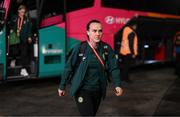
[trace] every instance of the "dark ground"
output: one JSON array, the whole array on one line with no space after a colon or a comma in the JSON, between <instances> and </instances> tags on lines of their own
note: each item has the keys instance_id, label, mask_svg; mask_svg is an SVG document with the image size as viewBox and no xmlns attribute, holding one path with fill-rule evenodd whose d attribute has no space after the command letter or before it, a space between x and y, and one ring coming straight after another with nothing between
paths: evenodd
<instances>
[{"instance_id":1,"label":"dark ground","mask_svg":"<svg viewBox=\"0 0 180 117\"><path fill-rule=\"evenodd\" d=\"M154 67L157 69L135 69L131 74L131 78L134 82L132 84L122 83L124 88L124 93L121 97L117 97L114 95L112 87L109 86L107 92L107 96L105 100L101 104L97 114L99 116L136 116L134 115L143 116L150 116L155 115L162 116L167 115L176 116L180 115L180 79L176 79L173 68L171 67L158 68ZM57 91L59 80L57 79L42 79L40 80L30 80L9 82L0 84L0 116L60 116L64 116L69 115L67 116L79 115L78 111L75 104L74 99L67 94L65 97L57 97ZM69 85L66 90L69 91Z\"/></svg>"}]
</instances>

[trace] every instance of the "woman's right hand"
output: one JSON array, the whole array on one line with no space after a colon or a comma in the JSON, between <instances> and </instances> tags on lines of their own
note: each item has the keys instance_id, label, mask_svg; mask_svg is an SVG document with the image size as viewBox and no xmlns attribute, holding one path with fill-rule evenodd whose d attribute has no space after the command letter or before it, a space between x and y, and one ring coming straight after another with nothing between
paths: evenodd
<instances>
[{"instance_id":1,"label":"woman's right hand","mask_svg":"<svg viewBox=\"0 0 180 117\"><path fill-rule=\"evenodd\" d=\"M60 96L64 96L65 95L65 91L60 89L58 89L58 95Z\"/></svg>"}]
</instances>

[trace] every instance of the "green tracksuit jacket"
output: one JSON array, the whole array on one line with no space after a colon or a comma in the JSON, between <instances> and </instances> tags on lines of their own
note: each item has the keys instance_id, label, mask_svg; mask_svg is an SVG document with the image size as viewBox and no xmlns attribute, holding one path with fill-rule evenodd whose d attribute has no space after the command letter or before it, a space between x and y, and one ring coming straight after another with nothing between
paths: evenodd
<instances>
[{"instance_id":1,"label":"green tracksuit jacket","mask_svg":"<svg viewBox=\"0 0 180 117\"><path fill-rule=\"evenodd\" d=\"M79 55L79 49L81 45L82 44L78 44L78 45L74 47L71 54L68 59L67 64L66 62L64 73L63 73L61 81L59 87L62 90L64 90L67 83L67 81L71 80L71 84L70 93L73 97L80 88L83 84L83 80L86 74L87 69L89 64L88 57L89 53L90 53L89 51L85 51L81 61L78 67L76 69L75 65ZM114 86L114 87L121 86L120 76L120 72L119 68L117 64L117 60L115 57L114 51L112 49L109 45L103 42L100 42L99 46L100 46L101 53L103 53L105 45L107 47L108 57L106 64L107 64L109 73L110 73L112 78L112 82ZM100 77L101 83L101 90L103 98L105 98L106 93L107 79L108 79L104 69L102 67L101 79ZM86 42L87 46L90 46L87 44ZM75 74L74 72L75 70Z\"/></svg>"}]
</instances>

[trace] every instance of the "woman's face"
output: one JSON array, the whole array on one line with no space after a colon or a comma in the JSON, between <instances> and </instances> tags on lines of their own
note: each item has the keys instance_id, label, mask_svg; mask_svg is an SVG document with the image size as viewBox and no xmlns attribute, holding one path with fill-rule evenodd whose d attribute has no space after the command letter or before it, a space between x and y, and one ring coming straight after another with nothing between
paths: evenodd
<instances>
[{"instance_id":1,"label":"woman's face","mask_svg":"<svg viewBox=\"0 0 180 117\"><path fill-rule=\"evenodd\" d=\"M18 10L19 17L20 16L24 16L26 11L24 10L26 9L22 9Z\"/></svg>"},{"instance_id":2,"label":"woman's face","mask_svg":"<svg viewBox=\"0 0 180 117\"><path fill-rule=\"evenodd\" d=\"M102 25L99 23L91 23L89 27L89 31L88 29L87 34L89 38L89 40L95 43L101 42L100 41L101 39L103 34L102 31Z\"/></svg>"}]
</instances>

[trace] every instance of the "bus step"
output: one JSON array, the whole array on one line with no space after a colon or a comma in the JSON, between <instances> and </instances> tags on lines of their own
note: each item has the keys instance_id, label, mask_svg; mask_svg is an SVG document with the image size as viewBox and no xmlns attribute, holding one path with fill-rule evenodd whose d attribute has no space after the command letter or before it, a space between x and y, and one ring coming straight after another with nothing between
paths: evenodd
<instances>
[{"instance_id":1,"label":"bus step","mask_svg":"<svg viewBox=\"0 0 180 117\"><path fill-rule=\"evenodd\" d=\"M8 66L7 69L18 69L23 67L19 65L20 66L16 66L14 67Z\"/></svg>"},{"instance_id":2,"label":"bus step","mask_svg":"<svg viewBox=\"0 0 180 117\"><path fill-rule=\"evenodd\" d=\"M7 79L28 79L37 78L36 75L37 74L31 74L28 76L23 76L19 75L13 76L7 76Z\"/></svg>"},{"instance_id":3,"label":"bus step","mask_svg":"<svg viewBox=\"0 0 180 117\"><path fill-rule=\"evenodd\" d=\"M7 76L7 79L14 79L25 78L24 76L18 75L16 76Z\"/></svg>"},{"instance_id":4,"label":"bus step","mask_svg":"<svg viewBox=\"0 0 180 117\"><path fill-rule=\"evenodd\" d=\"M22 66L17 66L13 67L7 67L7 72L8 76L15 76L19 75L21 70Z\"/></svg>"}]
</instances>

